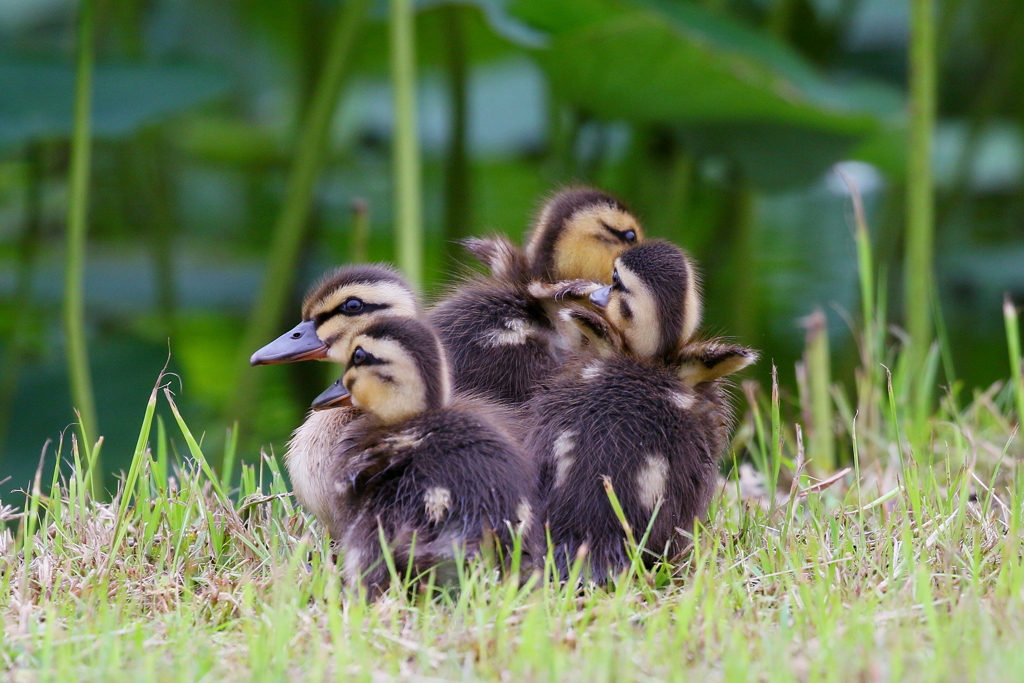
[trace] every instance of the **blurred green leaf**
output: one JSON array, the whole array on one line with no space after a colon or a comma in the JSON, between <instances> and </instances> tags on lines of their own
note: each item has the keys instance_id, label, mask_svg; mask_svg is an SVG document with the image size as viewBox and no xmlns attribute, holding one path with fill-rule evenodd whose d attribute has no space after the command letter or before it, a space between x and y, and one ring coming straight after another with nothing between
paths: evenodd
<instances>
[{"instance_id":1,"label":"blurred green leaf","mask_svg":"<svg viewBox=\"0 0 1024 683\"><path fill-rule=\"evenodd\" d=\"M518 0L513 7L515 14L535 27L552 32L551 48L537 52L559 96L589 114L606 119L623 119L631 122L674 125L684 123L769 122L858 136L876 129L879 118L898 115L901 101L891 90L871 83L837 84L825 80L793 50L773 38L692 4L657 0L570 0L553 4L543 0Z\"/></svg>"},{"instance_id":2,"label":"blurred green leaf","mask_svg":"<svg viewBox=\"0 0 1024 683\"><path fill-rule=\"evenodd\" d=\"M555 35L563 35L602 21L614 18L621 15L628 10L628 6L617 0L562 0L558 2L550 2L546 0L511 0L511 13L536 29Z\"/></svg>"},{"instance_id":3,"label":"blurred green leaf","mask_svg":"<svg viewBox=\"0 0 1024 683\"><path fill-rule=\"evenodd\" d=\"M139 128L159 121L221 95L227 90L230 81L222 74L201 68L186 66L106 65L95 69L92 116L94 136L98 138L120 138L130 135ZM37 139L70 136L74 87L74 74L71 65L31 62L0 63L0 147L17 145Z\"/></svg>"},{"instance_id":4,"label":"blurred green leaf","mask_svg":"<svg viewBox=\"0 0 1024 683\"><path fill-rule=\"evenodd\" d=\"M850 158L869 163L875 166L892 182L901 182L905 179L907 163L907 141L908 131L906 125L895 125L885 127L864 138L850 154Z\"/></svg>"},{"instance_id":5,"label":"blurred green leaf","mask_svg":"<svg viewBox=\"0 0 1024 683\"><path fill-rule=\"evenodd\" d=\"M458 2L429 1L417 3L416 34L416 53L418 67L445 67L447 58L447 30L443 14L440 9L442 5L453 4L461 6L462 23L467 45L467 58L470 63L483 63L496 61L521 51L522 46L536 46L541 36L508 15L502 14L498 5L484 0L469 0ZM381 14L368 24L362 35L358 53L355 57L357 71L385 76L389 70L388 35L385 15Z\"/></svg>"},{"instance_id":6,"label":"blurred green leaf","mask_svg":"<svg viewBox=\"0 0 1024 683\"><path fill-rule=\"evenodd\" d=\"M694 126L685 129L683 136L688 148L699 155L724 154L735 162L745 180L760 188L772 191L813 182L837 161L848 157L856 143L850 136L823 131L803 129L787 125L750 123Z\"/></svg>"},{"instance_id":7,"label":"blurred green leaf","mask_svg":"<svg viewBox=\"0 0 1024 683\"><path fill-rule=\"evenodd\" d=\"M277 138L265 128L240 119L200 115L189 117L174 128L171 138L175 145L192 157L217 164L251 166L262 166L287 163L289 157L287 144Z\"/></svg>"}]
</instances>

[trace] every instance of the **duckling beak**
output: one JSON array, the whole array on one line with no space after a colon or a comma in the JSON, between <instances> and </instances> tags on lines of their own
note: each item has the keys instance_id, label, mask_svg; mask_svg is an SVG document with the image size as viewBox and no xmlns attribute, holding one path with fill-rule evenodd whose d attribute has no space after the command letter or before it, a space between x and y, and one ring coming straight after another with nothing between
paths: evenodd
<instances>
[{"instance_id":1,"label":"duckling beak","mask_svg":"<svg viewBox=\"0 0 1024 683\"><path fill-rule=\"evenodd\" d=\"M342 406L348 406L352 405L352 395L342 383L342 378L340 378L313 400L311 407L315 410L322 410Z\"/></svg>"},{"instance_id":2,"label":"duckling beak","mask_svg":"<svg viewBox=\"0 0 1024 683\"><path fill-rule=\"evenodd\" d=\"M315 326L311 319L300 323L291 330L260 349L251 356L250 361L252 366L276 364L316 359L327 358L328 346L317 337Z\"/></svg>"},{"instance_id":3,"label":"duckling beak","mask_svg":"<svg viewBox=\"0 0 1024 683\"><path fill-rule=\"evenodd\" d=\"M590 294L589 299L592 304L597 307L602 309L606 307L608 303L612 286L609 285L596 290Z\"/></svg>"}]
</instances>

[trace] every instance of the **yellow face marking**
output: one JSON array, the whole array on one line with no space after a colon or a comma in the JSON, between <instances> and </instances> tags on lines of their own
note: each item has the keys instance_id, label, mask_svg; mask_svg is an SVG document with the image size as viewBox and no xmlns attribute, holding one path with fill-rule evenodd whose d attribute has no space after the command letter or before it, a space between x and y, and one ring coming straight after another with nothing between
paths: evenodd
<instances>
[{"instance_id":1,"label":"yellow face marking","mask_svg":"<svg viewBox=\"0 0 1024 683\"><path fill-rule=\"evenodd\" d=\"M627 249L643 240L643 230L636 218L629 213L604 204L583 208L572 215L561 228L561 233L553 246L554 280L584 279L610 283L614 259ZM539 251L543 248L545 234L560 227L550 225L552 206L547 206L541 214L537 222L539 228L533 231L526 248L527 259L533 264L541 260ZM631 244L624 242L603 226L605 225L619 232L634 231L637 239Z\"/></svg>"},{"instance_id":2,"label":"yellow face marking","mask_svg":"<svg viewBox=\"0 0 1024 683\"><path fill-rule=\"evenodd\" d=\"M366 304L387 305L387 307L355 315L336 314L317 327L317 337L329 344L328 357L333 362L344 364L348 359L347 354L352 338L381 316L414 317L418 315L418 307L414 297L409 291L395 283L385 281L373 283L355 283L338 288L308 306L306 313L308 319L314 319L318 316L334 310L351 298L358 298Z\"/></svg>"},{"instance_id":3,"label":"yellow face marking","mask_svg":"<svg viewBox=\"0 0 1024 683\"><path fill-rule=\"evenodd\" d=\"M635 217L628 213L605 205L600 205L581 210L571 216L554 246L554 269L557 280L583 279L611 283L613 261L627 249L642 240L642 229ZM632 229L636 234L636 240L631 244L619 239L607 229L605 225L621 233Z\"/></svg>"},{"instance_id":4,"label":"yellow face marking","mask_svg":"<svg viewBox=\"0 0 1024 683\"><path fill-rule=\"evenodd\" d=\"M361 335L352 340L350 353L358 346L387 364L360 365L350 365L344 374L343 383L351 393L353 404L376 417L383 424L389 425L399 423L421 412L426 409L426 388L422 374L413 357L400 344L390 339L376 339ZM447 398L447 389L443 395Z\"/></svg>"},{"instance_id":5,"label":"yellow face marking","mask_svg":"<svg viewBox=\"0 0 1024 683\"><path fill-rule=\"evenodd\" d=\"M669 467L668 460L664 456L657 454L647 456L644 466L638 474L637 479L638 492L641 505L649 512L653 510L659 500L664 496Z\"/></svg>"},{"instance_id":6,"label":"yellow face marking","mask_svg":"<svg viewBox=\"0 0 1024 683\"><path fill-rule=\"evenodd\" d=\"M620 263L616 268L625 291L613 288L605 312L607 319L622 332L631 350L642 357L653 357L660 347L661 333L660 318L655 298L639 278Z\"/></svg>"}]
</instances>

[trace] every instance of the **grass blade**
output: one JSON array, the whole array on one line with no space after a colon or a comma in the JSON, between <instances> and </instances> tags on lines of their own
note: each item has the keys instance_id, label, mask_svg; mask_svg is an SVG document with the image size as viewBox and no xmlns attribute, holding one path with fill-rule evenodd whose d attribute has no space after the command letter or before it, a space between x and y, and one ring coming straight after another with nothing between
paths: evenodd
<instances>
[{"instance_id":1,"label":"grass blade","mask_svg":"<svg viewBox=\"0 0 1024 683\"><path fill-rule=\"evenodd\" d=\"M208 479L219 497L222 504L226 506L230 505L228 498L219 480L210 466L201 449L181 415L173 399L169 388L165 387L164 393L177 423L192 456L199 464L203 473Z\"/></svg>"}]
</instances>

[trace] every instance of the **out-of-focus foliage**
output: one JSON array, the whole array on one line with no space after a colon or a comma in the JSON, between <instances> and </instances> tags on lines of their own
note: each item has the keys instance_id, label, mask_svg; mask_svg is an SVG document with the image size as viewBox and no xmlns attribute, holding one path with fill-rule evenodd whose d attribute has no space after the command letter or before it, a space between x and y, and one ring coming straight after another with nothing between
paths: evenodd
<instances>
[{"instance_id":1,"label":"out-of-focus foliage","mask_svg":"<svg viewBox=\"0 0 1024 683\"><path fill-rule=\"evenodd\" d=\"M708 327L766 351L759 378L776 362L790 408L797 406L793 365L803 350L802 318L819 306L827 312L837 378L857 354L844 319L859 310L850 199L838 167L863 193L877 257L892 292L900 292L906 140L906 54L909 12L904 0L424 0L418 3L419 128L423 148L427 294L436 297L455 274L445 240L465 232L522 234L545 193L572 181L595 183L617 194L638 212L651 231L693 250L704 272ZM86 301L100 424L111 469L134 442L137 414L169 352L183 411L210 443L222 440L238 375L239 345L267 257L303 118L324 60L339 0L98 0L93 163ZM0 1L0 477L13 476L0 491L24 486L38 462L39 448L74 419L67 394L60 321L62 260L73 69L75 3L71 0ZM938 288L953 369L945 381L972 388L1006 374L999 306L1004 290L1024 299L1024 6L997 0L939 2L939 123L936 142ZM387 1L375 1L354 54L351 78L340 100L304 243L288 327L305 287L325 269L350 258L353 199L369 203L371 259L393 259ZM338 371L331 365L262 368L249 446L267 444L278 451L310 401ZM896 293L888 307L902 310Z\"/></svg>"},{"instance_id":2,"label":"out-of-focus foliage","mask_svg":"<svg viewBox=\"0 0 1024 683\"><path fill-rule=\"evenodd\" d=\"M99 68L94 75L93 132L98 139L122 138L225 93L227 83L225 78L208 70L169 66L116 65ZM0 92L9 93L0 102L0 145L10 147L28 144L37 140L70 137L72 121L72 94L74 86L74 72L70 65L29 62L0 64Z\"/></svg>"}]
</instances>

